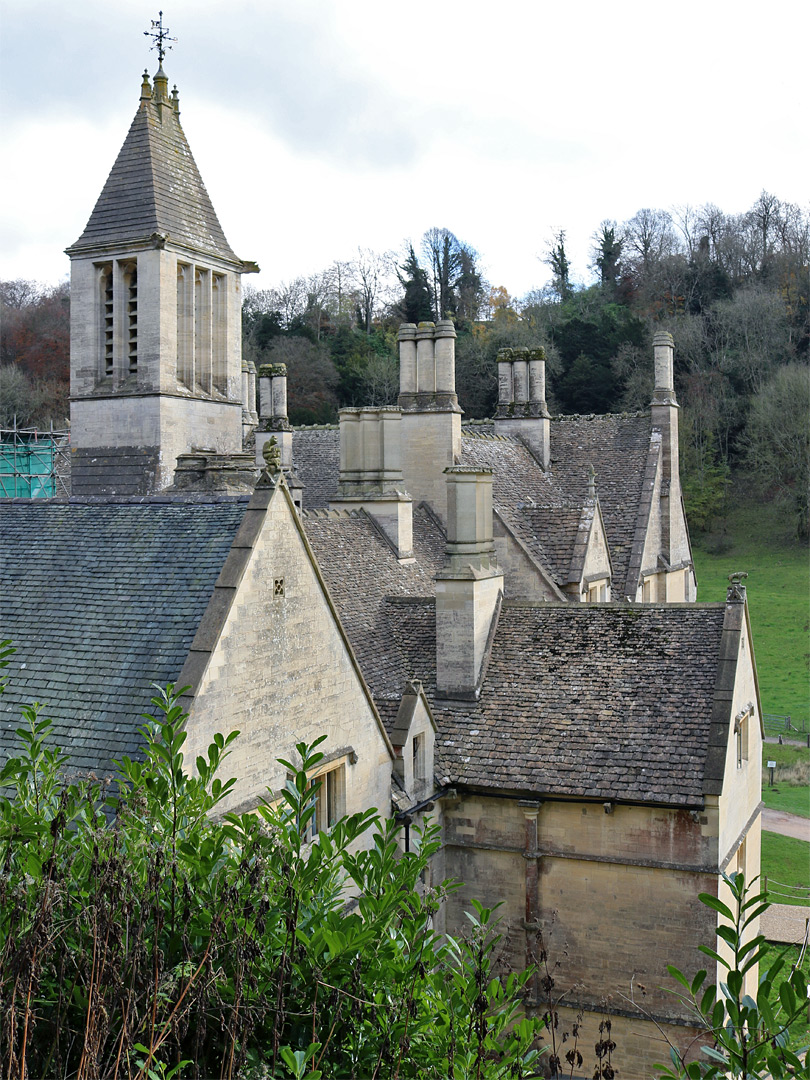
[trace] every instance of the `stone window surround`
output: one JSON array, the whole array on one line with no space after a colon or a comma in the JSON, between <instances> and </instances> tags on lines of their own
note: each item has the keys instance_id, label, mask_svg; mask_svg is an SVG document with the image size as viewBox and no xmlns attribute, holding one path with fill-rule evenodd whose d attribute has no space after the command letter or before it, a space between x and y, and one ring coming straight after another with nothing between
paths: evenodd
<instances>
[{"instance_id":1,"label":"stone window surround","mask_svg":"<svg viewBox=\"0 0 810 1080\"><path fill-rule=\"evenodd\" d=\"M226 354L227 340L227 275L208 266L178 259L176 304L177 316L177 344L176 377L179 384L195 393L212 394L225 394L227 390Z\"/></svg>"},{"instance_id":2,"label":"stone window surround","mask_svg":"<svg viewBox=\"0 0 810 1080\"><path fill-rule=\"evenodd\" d=\"M346 756L336 761L333 761L310 777L311 788L320 783L315 799L315 812L308 829L308 839L315 840L318 834L331 828L346 812L346 766L350 758Z\"/></svg>"},{"instance_id":3,"label":"stone window surround","mask_svg":"<svg viewBox=\"0 0 810 1080\"><path fill-rule=\"evenodd\" d=\"M736 765L737 769L742 769L747 765L749 757L749 737L750 721L753 714L753 705L749 704L736 715L734 721Z\"/></svg>"},{"instance_id":4,"label":"stone window surround","mask_svg":"<svg viewBox=\"0 0 810 1080\"><path fill-rule=\"evenodd\" d=\"M129 256L124 258L101 261L94 264L97 276L96 299L97 344L96 385L112 380L114 389L138 373L138 256Z\"/></svg>"}]
</instances>

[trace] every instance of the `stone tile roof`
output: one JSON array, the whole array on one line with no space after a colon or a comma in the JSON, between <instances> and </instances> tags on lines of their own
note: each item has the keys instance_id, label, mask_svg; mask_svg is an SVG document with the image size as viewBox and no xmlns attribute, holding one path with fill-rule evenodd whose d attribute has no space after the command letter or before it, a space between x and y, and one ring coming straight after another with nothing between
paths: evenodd
<instances>
[{"instance_id":1,"label":"stone tile roof","mask_svg":"<svg viewBox=\"0 0 810 1080\"><path fill-rule=\"evenodd\" d=\"M592 463L597 474L597 489L613 565L615 596L624 595L648 462L652 444L649 414L610 414L603 416L557 418L551 425L551 470L544 472L527 448L517 440L493 435L491 425L481 424L463 428L461 464L493 468L493 500L496 510L558 586L576 579L575 550L579 527L588 502L588 469ZM336 494L339 469L339 431L335 429L301 429L294 433L293 450L296 469L304 484L304 507L325 507Z\"/></svg>"},{"instance_id":2,"label":"stone tile roof","mask_svg":"<svg viewBox=\"0 0 810 1080\"><path fill-rule=\"evenodd\" d=\"M393 718L406 675L421 679L438 727L436 772L466 785L525 794L674 805L701 806L724 617L724 605L644 606L546 604L502 608L480 699L476 704L435 700L435 602L432 598L388 595L375 605L375 616L358 651L374 661L368 675L378 706ZM354 644L357 626L348 632Z\"/></svg>"},{"instance_id":3,"label":"stone tile roof","mask_svg":"<svg viewBox=\"0 0 810 1080\"><path fill-rule=\"evenodd\" d=\"M550 569L557 584L564 585L571 581L578 581L582 568L577 566L573 557L583 517L583 509L576 507L522 506L514 516L516 530L530 549L536 548L538 556ZM593 511L591 507L585 517L586 524L592 521Z\"/></svg>"},{"instance_id":4,"label":"stone tile roof","mask_svg":"<svg viewBox=\"0 0 810 1080\"><path fill-rule=\"evenodd\" d=\"M177 115L171 105L158 105L153 99L142 100L126 138L82 235L68 250L69 254L106 245L147 240L156 233L167 234L170 242L234 263L240 263L225 236L203 182Z\"/></svg>"},{"instance_id":5,"label":"stone tile roof","mask_svg":"<svg viewBox=\"0 0 810 1080\"><path fill-rule=\"evenodd\" d=\"M724 615L724 605L627 607L548 604L502 610L480 701L473 706L437 706L441 771L469 784L565 796L638 801L672 805L701 804Z\"/></svg>"},{"instance_id":6,"label":"stone tile roof","mask_svg":"<svg viewBox=\"0 0 810 1080\"><path fill-rule=\"evenodd\" d=\"M514 509L529 501L547 506L561 506L569 502L563 491L540 467L535 459L524 445L516 440L477 433L473 434L465 430L462 435L462 464L483 467L490 467L494 470L493 487L493 500L499 510L503 508Z\"/></svg>"},{"instance_id":7,"label":"stone tile roof","mask_svg":"<svg viewBox=\"0 0 810 1080\"><path fill-rule=\"evenodd\" d=\"M570 580L575 547L582 508L571 503L559 486L540 467L527 448L517 440L489 435L476 429L464 431L462 439L462 459L464 464L493 468L493 503L505 524L518 536L556 584L562 586Z\"/></svg>"},{"instance_id":8,"label":"stone tile roof","mask_svg":"<svg viewBox=\"0 0 810 1080\"><path fill-rule=\"evenodd\" d=\"M177 678L247 505L246 498L210 498L174 499L4 500L0 505L0 626L16 647L7 690L0 700L0 756L15 746L20 704L43 702L43 714L52 718L55 740L71 754L71 766L82 771L109 772L111 759L138 751L143 712L151 711L152 681L163 685Z\"/></svg>"},{"instance_id":9,"label":"stone tile roof","mask_svg":"<svg viewBox=\"0 0 810 1080\"><path fill-rule=\"evenodd\" d=\"M651 452L657 452L657 444L653 446L649 413L633 414L615 414L587 417L561 417L551 422L551 479L567 499L581 505L587 500L589 466L593 465L596 475L596 486L613 564L615 597L622 596L626 586L636 526L640 508L648 458ZM635 582L629 592L635 596Z\"/></svg>"},{"instance_id":10,"label":"stone tile roof","mask_svg":"<svg viewBox=\"0 0 810 1080\"><path fill-rule=\"evenodd\" d=\"M571 539L571 518L564 513L545 515L543 535L537 532L522 505L530 499L543 508L582 508L588 502L588 470L592 464L596 473L596 484L613 565L615 597L627 591L635 596L636 584L627 581L649 457L659 450L652 433L649 413L553 417L550 430L551 468L544 474L530 453L519 442L493 436L487 424L464 427L462 441L464 464L488 465L496 470L493 494L495 505L554 578L560 584L561 565L571 565L567 547Z\"/></svg>"},{"instance_id":11,"label":"stone tile roof","mask_svg":"<svg viewBox=\"0 0 810 1080\"><path fill-rule=\"evenodd\" d=\"M304 512L304 528L341 619L389 734L407 678L414 673L397 643L396 616L392 618L389 598L432 598L435 590L434 577L444 563L445 538L430 513L420 506L414 510L413 535L414 563L401 564L366 514L359 511Z\"/></svg>"},{"instance_id":12,"label":"stone tile roof","mask_svg":"<svg viewBox=\"0 0 810 1080\"><path fill-rule=\"evenodd\" d=\"M335 428L323 428L295 429L293 436L293 459L296 472L303 486L303 505L305 509L325 508L336 495L340 465L339 430Z\"/></svg>"}]
</instances>

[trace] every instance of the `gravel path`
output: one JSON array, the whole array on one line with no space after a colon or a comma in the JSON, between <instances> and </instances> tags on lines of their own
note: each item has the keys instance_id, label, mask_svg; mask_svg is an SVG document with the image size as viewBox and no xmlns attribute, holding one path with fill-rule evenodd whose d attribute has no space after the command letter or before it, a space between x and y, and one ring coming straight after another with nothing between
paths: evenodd
<instances>
[{"instance_id":1,"label":"gravel path","mask_svg":"<svg viewBox=\"0 0 810 1080\"><path fill-rule=\"evenodd\" d=\"M763 808L762 813L762 829L768 831L804 840L810 842L810 818L806 818L773 809Z\"/></svg>"},{"instance_id":2,"label":"gravel path","mask_svg":"<svg viewBox=\"0 0 810 1080\"><path fill-rule=\"evenodd\" d=\"M804 939L807 929L807 922L810 917L810 907L774 903L761 917L760 930L770 942L800 944ZM763 807L762 814L762 830L810 841L810 819Z\"/></svg>"},{"instance_id":3,"label":"gravel path","mask_svg":"<svg viewBox=\"0 0 810 1080\"><path fill-rule=\"evenodd\" d=\"M779 904L773 904L767 911L762 914L760 921L760 931L768 941L787 944L799 944L803 941L810 912L807 907Z\"/></svg>"}]
</instances>

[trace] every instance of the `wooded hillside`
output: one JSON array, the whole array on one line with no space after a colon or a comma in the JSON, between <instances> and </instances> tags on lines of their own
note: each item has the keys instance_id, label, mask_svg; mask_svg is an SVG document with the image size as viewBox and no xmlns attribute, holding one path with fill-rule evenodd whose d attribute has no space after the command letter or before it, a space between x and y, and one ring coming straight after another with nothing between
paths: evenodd
<instances>
[{"instance_id":1,"label":"wooded hillside","mask_svg":"<svg viewBox=\"0 0 810 1080\"><path fill-rule=\"evenodd\" d=\"M682 409L682 467L692 529L705 529L722 503L731 469L742 470L764 497L778 499L794 517L798 536L808 538L808 412L810 408L810 215L764 191L748 212L730 216L714 205L666 210L642 209L626 222L603 221L594 231L589 285L578 285L566 252L564 231L558 232L538 263L538 277L551 277L546 285L518 299L503 285L485 281L477 251L444 228L428 229L417 246L408 241L399 254L358 248L355 258L265 290L245 289L243 328L245 356L257 363L284 362L288 367L290 416L294 424L335 422L340 405L394 403L398 391L397 328L400 322L451 317L457 324L457 391L468 418L492 416L496 397L496 353L502 346L544 346L548 361L549 404L552 411L585 413L645 409L652 394L651 341L655 330L670 330L676 342L676 385ZM0 343L2 422L61 423L67 411L68 301L66 285L50 290L26 281L0 285L2 324Z\"/></svg>"}]
</instances>

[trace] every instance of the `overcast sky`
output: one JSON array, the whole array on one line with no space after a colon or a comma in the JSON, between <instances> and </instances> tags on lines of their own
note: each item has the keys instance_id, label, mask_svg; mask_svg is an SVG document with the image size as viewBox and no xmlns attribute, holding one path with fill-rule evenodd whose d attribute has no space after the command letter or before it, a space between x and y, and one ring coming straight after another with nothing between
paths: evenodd
<instances>
[{"instance_id":1,"label":"overcast sky","mask_svg":"<svg viewBox=\"0 0 810 1080\"><path fill-rule=\"evenodd\" d=\"M640 209L713 202L729 213L748 209L762 189L807 207L810 195L806 81L810 18L807 1L685 0L668 5L628 0L547 3L543 0L227 0L164 0L164 22L178 41L163 63L171 83L178 83L183 127L228 239L239 257L260 263L259 288L318 271L362 248L398 250L432 226L447 227L478 250L488 280L519 296L549 278L541 259L554 230L566 229L575 280L589 281L590 238L603 219L625 220ZM2 0L2 172L0 176L0 277L60 282L70 271L63 249L80 236L137 109L142 70L155 71L158 59L143 34L158 11L134 0Z\"/></svg>"}]
</instances>

